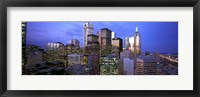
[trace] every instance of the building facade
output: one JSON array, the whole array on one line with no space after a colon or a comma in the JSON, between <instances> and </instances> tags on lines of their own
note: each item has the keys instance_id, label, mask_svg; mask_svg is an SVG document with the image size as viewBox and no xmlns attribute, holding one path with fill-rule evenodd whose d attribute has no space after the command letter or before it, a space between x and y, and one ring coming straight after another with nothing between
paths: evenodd
<instances>
[{"instance_id":1,"label":"building facade","mask_svg":"<svg viewBox=\"0 0 200 97\"><path fill-rule=\"evenodd\" d=\"M112 41L112 53L116 53L118 58L120 58L120 52L124 51L123 50L123 46L122 39L120 38L113 38Z\"/></svg>"},{"instance_id":2,"label":"building facade","mask_svg":"<svg viewBox=\"0 0 200 97\"><path fill-rule=\"evenodd\" d=\"M135 68L134 70L134 68L135 64L134 59L130 50L123 50L125 51L121 52L120 53L119 68L118 66L119 70L119 74L122 75L133 75L134 73Z\"/></svg>"},{"instance_id":3,"label":"building facade","mask_svg":"<svg viewBox=\"0 0 200 97\"><path fill-rule=\"evenodd\" d=\"M85 23L83 26L83 32L84 36L83 34L84 40L84 46L87 46L87 39L88 41L87 36L94 33L94 28L92 23L88 22L89 23Z\"/></svg>"},{"instance_id":4,"label":"building facade","mask_svg":"<svg viewBox=\"0 0 200 97\"><path fill-rule=\"evenodd\" d=\"M111 30L107 28L103 28L103 30L102 28L100 33L101 33L100 39L101 37L101 45L103 46L107 46L111 45L111 33L112 31Z\"/></svg>"},{"instance_id":5,"label":"building facade","mask_svg":"<svg viewBox=\"0 0 200 97\"><path fill-rule=\"evenodd\" d=\"M98 32L98 33L100 48L100 54L101 56L105 56L109 54L111 54L111 46L112 48L111 41L111 33L112 31L107 28L103 28L103 30L102 28L100 32Z\"/></svg>"},{"instance_id":6,"label":"building facade","mask_svg":"<svg viewBox=\"0 0 200 97\"><path fill-rule=\"evenodd\" d=\"M134 51L134 56L137 56L141 54L141 37L137 27L136 26L136 31L134 35L134 50L135 52Z\"/></svg>"},{"instance_id":7,"label":"building facade","mask_svg":"<svg viewBox=\"0 0 200 97\"><path fill-rule=\"evenodd\" d=\"M154 56L147 56L142 55L138 56L136 60L137 62L136 63L135 70L135 74L140 75L157 75L158 73L157 65L159 65L160 61L159 59Z\"/></svg>"},{"instance_id":8,"label":"building facade","mask_svg":"<svg viewBox=\"0 0 200 97\"><path fill-rule=\"evenodd\" d=\"M130 46L129 39L130 38L126 37L125 36L124 47L126 50L129 49Z\"/></svg>"},{"instance_id":9,"label":"building facade","mask_svg":"<svg viewBox=\"0 0 200 97\"><path fill-rule=\"evenodd\" d=\"M73 40L69 40L68 43L69 44L73 44L75 46L80 46L80 42L76 39L71 39Z\"/></svg>"},{"instance_id":10,"label":"building facade","mask_svg":"<svg viewBox=\"0 0 200 97\"><path fill-rule=\"evenodd\" d=\"M88 35L88 37L86 49L86 53L90 55L91 53L95 53L99 54L99 47L98 36L93 34L92 34Z\"/></svg>"},{"instance_id":11,"label":"building facade","mask_svg":"<svg viewBox=\"0 0 200 97\"><path fill-rule=\"evenodd\" d=\"M47 51L54 50L60 48L64 48L64 44L60 42L56 42L54 43L47 43L46 48Z\"/></svg>"},{"instance_id":12,"label":"building facade","mask_svg":"<svg viewBox=\"0 0 200 97\"><path fill-rule=\"evenodd\" d=\"M136 26L136 31L134 35L133 36L129 38L129 42L130 46L129 48L131 51L133 56L137 57L137 56L141 54L141 37L137 27Z\"/></svg>"}]
</instances>

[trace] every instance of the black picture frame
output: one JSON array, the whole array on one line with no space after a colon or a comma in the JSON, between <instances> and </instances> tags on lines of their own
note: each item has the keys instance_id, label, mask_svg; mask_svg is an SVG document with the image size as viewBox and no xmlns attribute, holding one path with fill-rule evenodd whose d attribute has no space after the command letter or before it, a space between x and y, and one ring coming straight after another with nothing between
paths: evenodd
<instances>
[{"instance_id":1,"label":"black picture frame","mask_svg":"<svg viewBox=\"0 0 200 97\"><path fill-rule=\"evenodd\" d=\"M102 96L109 97L144 97L188 97L198 97L199 95L200 68L198 59L200 54L198 50L200 45L199 46L200 41L199 37L200 29L200 0L1 0L0 3L0 22L0 33L1 31L0 38L0 91L0 95L3 97L67 97L87 97L85 96L92 97L98 97ZM22 90L7 90L7 36L7 7L90 7L88 6L93 7L193 7L193 54L194 60L193 58L194 63L193 70L193 85L194 89L192 90L141 90L143 91L137 90L116 90L118 91L112 90L75 90L77 91L71 90L66 91L46 90L41 91L39 90L35 91L27 90L28 91Z\"/></svg>"}]
</instances>

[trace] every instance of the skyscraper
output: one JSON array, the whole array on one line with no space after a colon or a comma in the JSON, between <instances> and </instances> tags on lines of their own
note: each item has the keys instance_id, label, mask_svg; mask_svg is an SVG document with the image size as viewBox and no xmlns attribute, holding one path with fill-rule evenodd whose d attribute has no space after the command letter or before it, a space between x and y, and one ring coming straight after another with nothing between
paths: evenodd
<instances>
[{"instance_id":1,"label":"skyscraper","mask_svg":"<svg viewBox=\"0 0 200 97\"><path fill-rule=\"evenodd\" d=\"M88 35L87 42L86 50L87 54L91 54L92 52L98 54L99 54L99 47L98 36L93 34L89 34L91 35Z\"/></svg>"},{"instance_id":2,"label":"skyscraper","mask_svg":"<svg viewBox=\"0 0 200 97\"><path fill-rule=\"evenodd\" d=\"M137 56L141 54L141 38L137 27L136 26L136 31L134 35L134 56Z\"/></svg>"},{"instance_id":3,"label":"skyscraper","mask_svg":"<svg viewBox=\"0 0 200 97\"><path fill-rule=\"evenodd\" d=\"M89 22L87 24L86 22L83 26L84 38L84 46L87 46L87 39L88 37L87 36L91 34L93 34L94 30L93 24Z\"/></svg>"},{"instance_id":4,"label":"skyscraper","mask_svg":"<svg viewBox=\"0 0 200 97\"><path fill-rule=\"evenodd\" d=\"M101 37L101 43L103 46L107 46L111 45L111 33L112 31L111 30L107 28L105 28L101 29L101 33L100 31L101 35L100 39Z\"/></svg>"},{"instance_id":5,"label":"skyscraper","mask_svg":"<svg viewBox=\"0 0 200 97\"><path fill-rule=\"evenodd\" d=\"M112 41L112 53L116 53L118 58L120 58L120 51L121 53L123 49L123 45L122 40L121 38L113 38Z\"/></svg>"},{"instance_id":6,"label":"skyscraper","mask_svg":"<svg viewBox=\"0 0 200 97\"><path fill-rule=\"evenodd\" d=\"M101 56L106 56L107 54L111 54L111 33L112 31L111 30L107 28L102 28L104 29L100 29L102 30L98 32L99 42L100 46L101 50L100 48L101 52L100 50Z\"/></svg>"},{"instance_id":7,"label":"skyscraper","mask_svg":"<svg viewBox=\"0 0 200 97\"><path fill-rule=\"evenodd\" d=\"M134 36L133 36L128 39L129 41L130 46L129 47L129 51L130 49L133 56L134 52Z\"/></svg>"},{"instance_id":8,"label":"skyscraper","mask_svg":"<svg viewBox=\"0 0 200 97\"><path fill-rule=\"evenodd\" d=\"M124 43L124 48L127 50L128 49L130 45L129 43L129 39L130 38L126 37Z\"/></svg>"},{"instance_id":9,"label":"skyscraper","mask_svg":"<svg viewBox=\"0 0 200 97\"><path fill-rule=\"evenodd\" d=\"M129 40L130 45L129 49L131 50L132 54L132 55L137 56L141 54L141 37L137 27L136 26L136 31L134 35L135 36L130 37Z\"/></svg>"}]
</instances>

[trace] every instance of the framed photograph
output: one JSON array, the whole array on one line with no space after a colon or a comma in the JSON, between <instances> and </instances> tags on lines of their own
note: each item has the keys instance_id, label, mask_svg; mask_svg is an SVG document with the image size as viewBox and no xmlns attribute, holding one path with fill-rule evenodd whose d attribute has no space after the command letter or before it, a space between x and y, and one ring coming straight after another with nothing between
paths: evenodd
<instances>
[{"instance_id":1,"label":"framed photograph","mask_svg":"<svg viewBox=\"0 0 200 97\"><path fill-rule=\"evenodd\" d=\"M21 0L7 0L0 3L1 12L0 21L1 28L0 41L0 63L0 79L1 83L0 92L1 96L9 97L46 96L50 97L67 96L73 96L77 97L84 96L134 96L146 97L153 96L166 97L199 96L199 64L198 60L199 52L199 17L200 4L199 0L145 0L103 0L99 1L87 0Z\"/></svg>"}]
</instances>

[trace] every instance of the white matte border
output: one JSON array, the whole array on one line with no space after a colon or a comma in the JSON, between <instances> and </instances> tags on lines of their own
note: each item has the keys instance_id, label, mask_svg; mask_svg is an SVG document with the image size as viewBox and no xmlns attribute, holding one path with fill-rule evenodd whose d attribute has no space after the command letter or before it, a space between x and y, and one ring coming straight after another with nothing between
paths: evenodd
<instances>
[{"instance_id":1,"label":"white matte border","mask_svg":"<svg viewBox=\"0 0 200 97\"><path fill-rule=\"evenodd\" d=\"M193 7L7 7L7 46L8 50L7 63L7 89L10 90L193 90ZM178 75L140 75L128 75L96 76L91 75L87 76L81 75L69 75L34 75L22 76L21 73L21 21L179 21L178 26L178 54L179 60Z\"/></svg>"}]
</instances>

